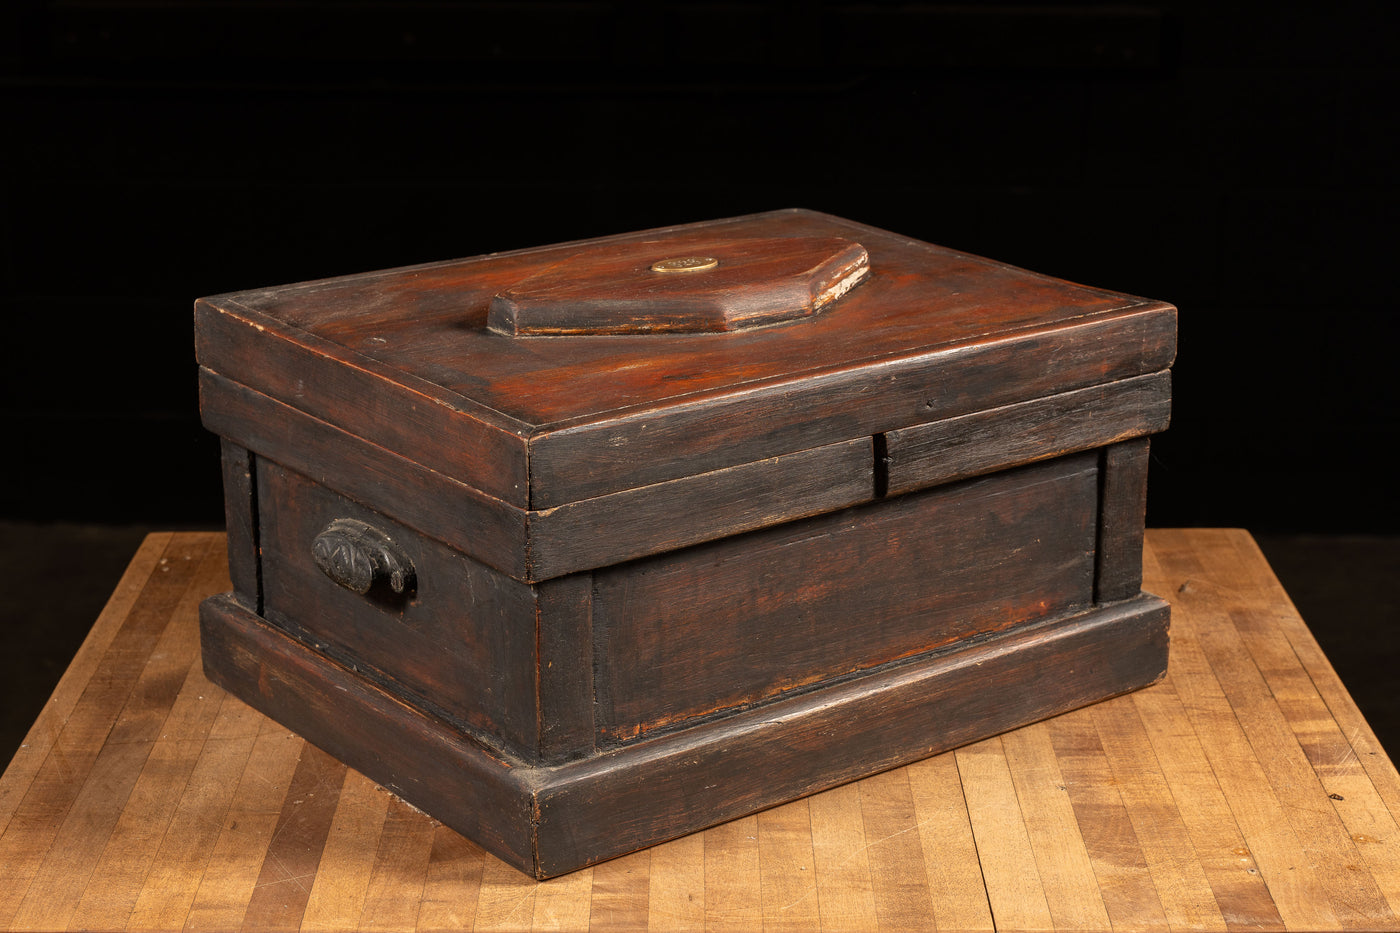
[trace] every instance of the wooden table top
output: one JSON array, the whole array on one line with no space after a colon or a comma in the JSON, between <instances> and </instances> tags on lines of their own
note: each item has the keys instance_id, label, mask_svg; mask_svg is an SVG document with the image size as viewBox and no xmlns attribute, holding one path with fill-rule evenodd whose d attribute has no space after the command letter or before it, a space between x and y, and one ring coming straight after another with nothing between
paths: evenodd
<instances>
[{"instance_id":1,"label":"wooden table top","mask_svg":"<svg viewBox=\"0 0 1400 933\"><path fill-rule=\"evenodd\" d=\"M148 537L0 784L0 930L264 930L760 930L1067 930L1400 929L1400 777L1246 532L1231 530L1152 530L1148 536L1145 588L1173 602L1172 664L1165 683L545 883L533 882L210 684L200 672L196 615L199 599L227 588L222 534L159 534Z\"/></svg>"}]
</instances>

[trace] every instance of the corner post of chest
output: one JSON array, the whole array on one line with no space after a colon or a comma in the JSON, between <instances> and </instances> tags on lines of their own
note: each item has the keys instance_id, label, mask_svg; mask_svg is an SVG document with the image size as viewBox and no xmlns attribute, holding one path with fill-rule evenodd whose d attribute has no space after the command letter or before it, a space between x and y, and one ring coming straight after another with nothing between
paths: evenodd
<instances>
[{"instance_id":1,"label":"corner post of chest","mask_svg":"<svg viewBox=\"0 0 1400 933\"><path fill-rule=\"evenodd\" d=\"M256 456L249 450L223 437L221 443L225 513L228 542L229 571L235 597L242 605L260 615L263 607L258 518Z\"/></svg>"},{"instance_id":2,"label":"corner post of chest","mask_svg":"<svg viewBox=\"0 0 1400 933\"><path fill-rule=\"evenodd\" d=\"M536 642L535 646L536 684L537 749L540 761L552 763L577 759L593 754L596 749L594 705L594 658L592 623L593 575L588 571L549 580L536 585Z\"/></svg>"},{"instance_id":3,"label":"corner post of chest","mask_svg":"<svg viewBox=\"0 0 1400 933\"><path fill-rule=\"evenodd\" d=\"M1099 604L1135 597L1141 592L1146 497L1150 444L1149 437L1139 437L1106 446L1100 450L1100 499L1095 576L1095 603Z\"/></svg>"}]
</instances>

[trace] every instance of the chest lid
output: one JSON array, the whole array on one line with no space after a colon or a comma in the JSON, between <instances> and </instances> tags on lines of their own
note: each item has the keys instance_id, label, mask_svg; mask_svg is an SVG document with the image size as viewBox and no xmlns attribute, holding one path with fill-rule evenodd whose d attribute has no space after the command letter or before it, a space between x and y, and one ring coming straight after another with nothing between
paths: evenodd
<instances>
[{"instance_id":1,"label":"chest lid","mask_svg":"<svg viewBox=\"0 0 1400 933\"><path fill-rule=\"evenodd\" d=\"M217 296L196 305L197 352L204 370L516 508L539 510L1165 369L1175 354L1175 311L1170 305L1061 281L823 214L790 210Z\"/></svg>"}]
</instances>

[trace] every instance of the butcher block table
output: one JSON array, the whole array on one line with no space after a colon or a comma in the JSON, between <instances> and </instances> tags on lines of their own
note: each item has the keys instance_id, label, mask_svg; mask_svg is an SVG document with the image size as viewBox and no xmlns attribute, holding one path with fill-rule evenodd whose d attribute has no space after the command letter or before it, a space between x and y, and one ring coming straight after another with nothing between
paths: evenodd
<instances>
[{"instance_id":1,"label":"butcher block table","mask_svg":"<svg viewBox=\"0 0 1400 933\"><path fill-rule=\"evenodd\" d=\"M156 534L147 539L0 783L0 929L23 930L1067 930L1400 929L1400 777L1246 531L1150 530L1143 587L1173 604L1170 675L1153 687L549 881L535 883L210 684L200 670L196 615L200 599L229 588L222 534Z\"/></svg>"}]
</instances>

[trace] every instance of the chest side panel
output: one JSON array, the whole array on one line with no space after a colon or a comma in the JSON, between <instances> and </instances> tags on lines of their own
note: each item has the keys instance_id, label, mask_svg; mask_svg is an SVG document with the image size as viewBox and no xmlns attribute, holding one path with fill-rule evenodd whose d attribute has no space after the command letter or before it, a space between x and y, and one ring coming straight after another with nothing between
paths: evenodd
<instances>
[{"instance_id":1,"label":"chest side panel","mask_svg":"<svg viewBox=\"0 0 1400 933\"><path fill-rule=\"evenodd\" d=\"M897 498L598 572L595 578L594 620L598 725L602 741L621 741L698 716L757 702L789 691L1092 603L1098 498L1098 457L1092 452Z\"/></svg>"},{"instance_id":2,"label":"chest side panel","mask_svg":"<svg viewBox=\"0 0 1400 933\"><path fill-rule=\"evenodd\" d=\"M535 747L534 670L536 607L533 588L468 558L265 458L258 466L262 569L266 619L429 711L522 750ZM348 518L384 533L414 571L409 592L397 594L380 585L365 596L333 581L318 565L314 553L316 540L333 523Z\"/></svg>"}]
</instances>

